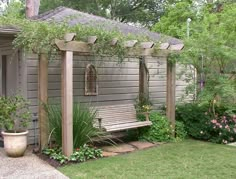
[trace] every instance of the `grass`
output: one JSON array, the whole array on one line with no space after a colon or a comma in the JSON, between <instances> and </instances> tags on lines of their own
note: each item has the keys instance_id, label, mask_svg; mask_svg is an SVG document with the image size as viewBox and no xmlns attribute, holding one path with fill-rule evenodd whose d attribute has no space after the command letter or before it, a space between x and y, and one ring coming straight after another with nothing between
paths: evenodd
<instances>
[{"instance_id":1,"label":"grass","mask_svg":"<svg viewBox=\"0 0 236 179\"><path fill-rule=\"evenodd\" d=\"M199 178L203 179L208 178L212 179L216 178L218 179L223 178L225 179L236 178L236 147L191 140L187 140L183 142L166 144L165 144L158 147L123 155L91 161L85 163L66 166L58 169L63 173L71 178L105 178L110 179L115 178L136 179L143 178L141 179L150 178L177 178L181 179L186 178L186 179Z\"/></svg>"}]
</instances>

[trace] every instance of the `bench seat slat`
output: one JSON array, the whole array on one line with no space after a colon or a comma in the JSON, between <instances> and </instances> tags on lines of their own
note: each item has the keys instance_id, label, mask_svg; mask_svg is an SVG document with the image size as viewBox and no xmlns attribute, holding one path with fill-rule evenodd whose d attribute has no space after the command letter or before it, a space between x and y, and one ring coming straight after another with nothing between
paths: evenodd
<instances>
[{"instance_id":1,"label":"bench seat slat","mask_svg":"<svg viewBox=\"0 0 236 179\"><path fill-rule=\"evenodd\" d=\"M149 126L153 123L150 121L138 121L136 117L136 111L133 104L121 104L123 105L103 106L98 106L94 108L97 110L97 118L101 118L101 127L107 131L108 132L114 132L124 130L141 127L148 126ZM99 127L99 123L97 120L95 123L95 126Z\"/></svg>"},{"instance_id":2,"label":"bench seat slat","mask_svg":"<svg viewBox=\"0 0 236 179\"><path fill-rule=\"evenodd\" d=\"M129 129L141 127L148 126L152 125L151 121L140 121L138 122L130 123L120 124L109 126L104 126L104 128L105 128L107 132L115 132L117 131Z\"/></svg>"}]
</instances>

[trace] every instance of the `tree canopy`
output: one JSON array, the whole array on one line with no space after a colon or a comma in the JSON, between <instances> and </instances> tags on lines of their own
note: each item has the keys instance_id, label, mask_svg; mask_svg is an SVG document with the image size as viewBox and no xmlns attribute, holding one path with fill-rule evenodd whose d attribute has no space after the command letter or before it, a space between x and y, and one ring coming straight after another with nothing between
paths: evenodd
<instances>
[{"instance_id":1,"label":"tree canopy","mask_svg":"<svg viewBox=\"0 0 236 179\"><path fill-rule=\"evenodd\" d=\"M122 22L129 22L138 23L145 26L150 26L157 22L164 11L165 6L169 0L89 0L91 1L83 0L69 0L65 1L61 0L41 0L40 12L44 12L59 6L64 6L73 8L81 11L86 12L105 17L121 21Z\"/></svg>"},{"instance_id":2,"label":"tree canopy","mask_svg":"<svg viewBox=\"0 0 236 179\"><path fill-rule=\"evenodd\" d=\"M212 100L220 96L221 101L223 101L228 104L233 104L236 100L236 83L235 79L236 59L236 25L235 21L236 13L236 3L225 2L207 3L203 4L200 8L195 6L193 2L189 1L180 2L168 7L165 14L153 28L154 31L160 32L183 39L185 43L185 47L183 51L180 55L177 55L178 61L181 61L185 64L190 64L194 66L198 74L198 81L205 85L204 90L199 87L199 98L206 100ZM187 25L186 21L188 17L192 19L190 26L190 37L186 36Z\"/></svg>"}]
</instances>

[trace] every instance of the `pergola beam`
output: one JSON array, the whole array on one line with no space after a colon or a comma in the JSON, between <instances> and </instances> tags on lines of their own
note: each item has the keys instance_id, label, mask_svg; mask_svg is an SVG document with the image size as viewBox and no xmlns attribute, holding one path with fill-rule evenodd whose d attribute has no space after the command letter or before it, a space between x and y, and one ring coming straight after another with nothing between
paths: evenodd
<instances>
[{"instance_id":1,"label":"pergola beam","mask_svg":"<svg viewBox=\"0 0 236 179\"><path fill-rule=\"evenodd\" d=\"M146 56L156 56L163 52L166 54L170 53L172 51L177 51L175 52L182 50L185 44L181 44L171 45L168 43L163 43L158 46L158 48L153 48L155 44L154 42L144 42L140 43L140 45L136 47L136 45L138 41L136 40L132 40L128 41L125 41L123 46L129 49L127 55L127 56L131 56L135 55L137 56L141 56L144 54L143 51L145 51L145 57ZM97 38L96 36L90 36L88 39L89 42L75 41L71 41L69 42L64 40L60 40L56 39L55 41L55 45L57 46L60 51L71 51L81 53L91 53L91 45L92 45L96 42ZM117 44L118 40L119 39L114 38L110 43L111 46L115 46Z\"/></svg>"},{"instance_id":2,"label":"pergola beam","mask_svg":"<svg viewBox=\"0 0 236 179\"><path fill-rule=\"evenodd\" d=\"M89 45L90 43L91 45L96 43L97 39L97 36L88 36L87 40Z\"/></svg>"}]
</instances>

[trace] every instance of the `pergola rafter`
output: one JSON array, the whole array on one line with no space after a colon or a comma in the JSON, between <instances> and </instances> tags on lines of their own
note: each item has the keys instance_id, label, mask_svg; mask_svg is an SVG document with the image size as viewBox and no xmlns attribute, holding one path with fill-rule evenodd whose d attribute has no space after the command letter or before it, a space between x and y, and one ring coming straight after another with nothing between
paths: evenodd
<instances>
[{"instance_id":1,"label":"pergola rafter","mask_svg":"<svg viewBox=\"0 0 236 179\"><path fill-rule=\"evenodd\" d=\"M91 45L95 44L97 40L97 36L89 36L87 42L75 41L74 40L76 33L69 33L64 36L64 40L60 40L56 39L55 44L62 53L62 74L61 83L62 111L62 146L63 152L66 156L70 156L73 151L73 85L73 52L84 54L91 54ZM140 57L153 56L160 56L160 53L166 56L172 51L180 51L184 46L183 44L171 45L168 43L155 44L154 42L144 42L138 43L138 40L124 41L124 45L128 50L127 57L132 56ZM166 98L167 106L167 116L170 120L173 126L175 126L175 63L167 63L167 100ZM39 71L39 89L39 98L41 102L46 103L47 91L47 86L48 82L45 76L47 68L47 63L46 65L44 59L40 58L39 65L41 67ZM48 134L48 129L41 126L47 122L44 109L40 106L39 110L40 126L42 127L40 130L40 140L41 147L48 143L47 142L45 134ZM114 38L110 43L111 46L115 46L120 39ZM143 84L141 81L139 86L143 88ZM158 51L152 47L157 46ZM140 68L141 71L145 68ZM145 73L140 72L141 75Z\"/></svg>"}]
</instances>

